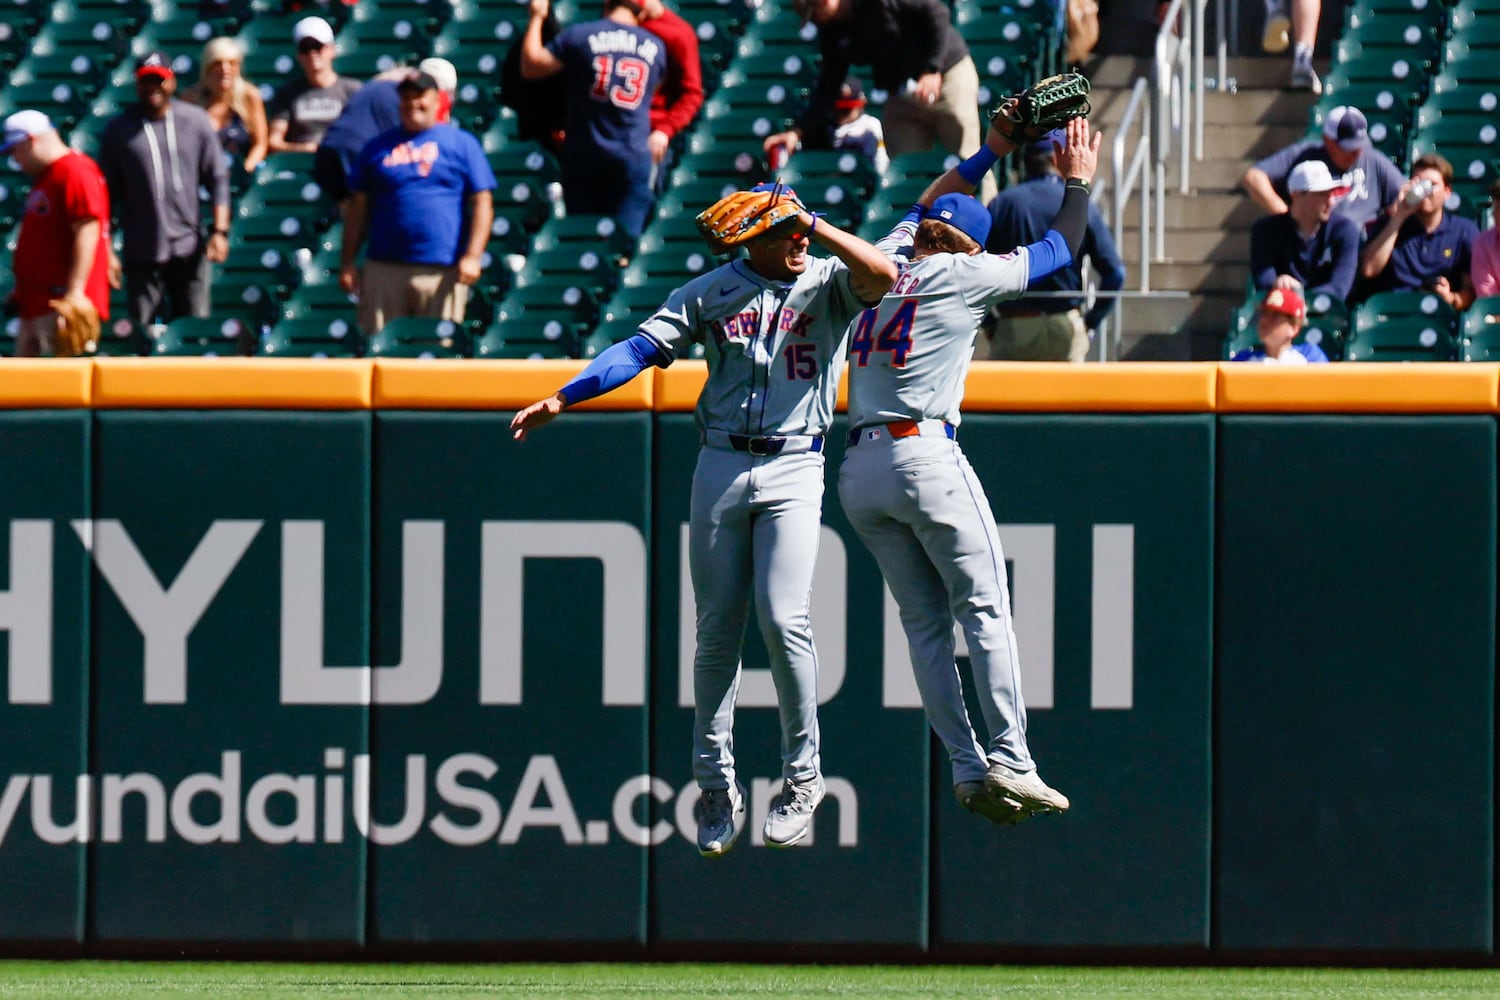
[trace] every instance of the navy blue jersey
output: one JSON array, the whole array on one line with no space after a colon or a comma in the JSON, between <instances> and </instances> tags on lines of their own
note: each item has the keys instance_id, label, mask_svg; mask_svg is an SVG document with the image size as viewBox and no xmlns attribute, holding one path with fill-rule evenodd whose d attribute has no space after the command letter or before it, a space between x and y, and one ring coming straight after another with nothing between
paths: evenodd
<instances>
[{"instance_id":1,"label":"navy blue jersey","mask_svg":"<svg viewBox=\"0 0 1500 1000\"><path fill-rule=\"evenodd\" d=\"M565 158L603 156L616 160L631 160L649 156L647 143L650 132L650 104L666 68L666 55L660 39L646 30L604 19L568 26L545 47L564 64L567 86Z\"/></svg>"},{"instance_id":2,"label":"navy blue jersey","mask_svg":"<svg viewBox=\"0 0 1500 1000\"><path fill-rule=\"evenodd\" d=\"M1413 290L1432 289L1437 278L1444 276L1453 290L1459 289L1464 276L1470 274L1471 246L1479 231L1473 221L1445 212L1437 228L1431 233L1426 232L1417 218L1411 216L1402 225L1387 265L1371 282L1368 290L1372 293L1393 290L1409 289ZM1384 216L1371 225L1368 234L1371 238L1387 221Z\"/></svg>"},{"instance_id":3,"label":"navy blue jersey","mask_svg":"<svg viewBox=\"0 0 1500 1000\"><path fill-rule=\"evenodd\" d=\"M1325 293L1342 302L1349 298L1357 271L1361 236L1359 228L1351 220L1335 214L1309 238L1304 240L1290 212L1257 220L1252 226L1250 247L1252 276L1257 289L1268 290L1273 286L1278 275L1287 274L1297 278L1304 286L1304 297L1310 301L1315 294Z\"/></svg>"}]
</instances>

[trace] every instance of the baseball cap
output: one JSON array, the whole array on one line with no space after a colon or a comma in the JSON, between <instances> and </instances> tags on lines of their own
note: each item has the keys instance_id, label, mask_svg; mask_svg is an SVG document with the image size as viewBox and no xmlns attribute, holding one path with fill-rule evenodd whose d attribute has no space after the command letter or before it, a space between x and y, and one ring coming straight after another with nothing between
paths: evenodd
<instances>
[{"instance_id":1,"label":"baseball cap","mask_svg":"<svg viewBox=\"0 0 1500 1000\"><path fill-rule=\"evenodd\" d=\"M44 113L34 110L22 110L13 113L5 119L3 127L3 144L0 144L0 155L8 153L15 147L31 138L54 130L54 125Z\"/></svg>"},{"instance_id":2,"label":"baseball cap","mask_svg":"<svg viewBox=\"0 0 1500 1000\"><path fill-rule=\"evenodd\" d=\"M166 54L158 50L153 50L141 57L136 63L135 76L137 80L148 77L155 76L164 79L170 79L175 76L170 59Z\"/></svg>"},{"instance_id":3,"label":"baseball cap","mask_svg":"<svg viewBox=\"0 0 1500 1000\"><path fill-rule=\"evenodd\" d=\"M1290 171L1287 183L1289 193L1318 193L1331 192L1337 195L1347 194L1351 188L1346 184L1343 176L1336 178L1332 175L1327 163L1321 160L1308 160L1299 163Z\"/></svg>"},{"instance_id":4,"label":"baseball cap","mask_svg":"<svg viewBox=\"0 0 1500 1000\"><path fill-rule=\"evenodd\" d=\"M330 45L334 43L334 33L328 22L319 16L309 16L298 21L293 28L293 42L299 45L305 40L312 39L323 45Z\"/></svg>"},{"instance_id":5,"label":"baseball cap","mask_svg":"<svg viewBox=\"0 0 1500 1000\"><path fill-rule=\"evenodd\" d=\"M950 192L937 198L926 217L947 223L958 229L981 246L985 245L991 226L991 216L981 203L971 195Z\"/></svg>"},{"instance_id":6,"label":"baseball cap","mask_svg":"<svg viewBox=\"0 0 1500 1000\"><path fill-rule=\"evenodd\" d=\"M1261 310L1284 314L1300 321L1306 316L1306 306L1302 295L1294 289L1272 288L1265 296L1260 305Z\"/></svg>"},{"instance_id":7,"label":"baseball cap","mask_svg":"<svg viewBox=\"0 0 1500 1000\"><path fill-rule=\"evenodd\" d=\"M1067 134L1065 129L1059 128L1050 131L1028 145L1025 150L1025 156L1052 156L1055 152L1054 145L1067 146Z\"/></svg>"},{"instance_id":8,"label":"baseball cap","mask_svg":"<svg viewBox=\"0 0 1500 1000\"><path fill-rule=\"evenodd\" d=\"M458 84L458 79L455 67L448 60L438 57L430 57L422 60L418 65L418 70L433 79L441 90L448 93L456 92Z\"/></svg>"},{"instance_id":9,"label":"baseball cap","mask_svg":"<svg viewBox=\"0 0 1500 1000\"><path fill-rule=\"evenodd\" d=\"M1346 152L1354 152L1364 149L1368 142L1368 124L1365 115L1356 107L1341 104L1330 111L1324 121L1324 138L1334 141Z\"/></svg>"},{"instance_id":10,"label":"baseball cap","mask_svg":"<svg viewBox=\"0 0 1500 1000\"><path fill-rule=\"evenodd\" d=\"M862 107L866 105L866 96L860 81L850 76L842 85L834 105L837 109L846 109Z\"/></svg>"},{"instance_id":11,"label":"baseball cap","mask_svg":"<svg viewBox=\"0 0 1500 1000\"><path fill-rule=\"evenodd\" d=\"M411 73L398 83L397 88L398 92L407 92L411 91L422 92L439 89L438 83L430 74L418 70Z\"/></svg>"}]
</instances>

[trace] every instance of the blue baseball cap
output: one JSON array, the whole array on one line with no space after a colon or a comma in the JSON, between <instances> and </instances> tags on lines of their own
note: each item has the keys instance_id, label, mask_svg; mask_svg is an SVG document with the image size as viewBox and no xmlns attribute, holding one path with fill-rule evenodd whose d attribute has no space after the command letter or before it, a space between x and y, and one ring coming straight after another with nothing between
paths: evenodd
<instances>
[{"instance_id":1,"label":"blue baseball cap","mask_svg":"<svg viewBox=\"0 0 1500 1000\"><path fill-rule=\"evenodd\" d=\"M981 246L985 245L991 226L992 220L988 211L974 196L950 192L936 199L926 218L937 219L958 229Z\"/></svg>"},{"instance_id":2,"label":"blue baseball cap","mask_svg":"<svg viewBox=\"0 0 1500 1000\"><path fill-rule=\"evenodd\" d=\"M1065 147L1067 143L1067 133L1065 129L1058 128L1050 131L1028 145L1025 151L1026 155L1034 156L1039 155L1053 156L1055 152L1054 144Z\"/></svg>"}]
</instances>

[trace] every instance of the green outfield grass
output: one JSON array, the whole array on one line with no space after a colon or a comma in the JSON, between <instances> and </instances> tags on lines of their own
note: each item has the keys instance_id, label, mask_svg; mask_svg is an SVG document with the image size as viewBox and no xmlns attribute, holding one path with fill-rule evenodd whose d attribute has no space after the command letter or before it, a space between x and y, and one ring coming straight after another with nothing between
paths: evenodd
<instances>
[{"instance_id":1,"label":"green outfield grass","mask_svg":"<svg viewBox=\"0 0 1500 1000\"><path fill-rule=\"evenodd\" d=\"M107 997L122 1000L185 996L292 998L334 996L477 998L510 996L576 998L633 997L668 998L728 997L823 998L1128 997L1223 998L1493 998L1500 995L1500 970L1172 969L969 966L914 967L643 964L381 965L218 963L0 961L0 997L71 998Z\"/></svg>"}]
</instances>

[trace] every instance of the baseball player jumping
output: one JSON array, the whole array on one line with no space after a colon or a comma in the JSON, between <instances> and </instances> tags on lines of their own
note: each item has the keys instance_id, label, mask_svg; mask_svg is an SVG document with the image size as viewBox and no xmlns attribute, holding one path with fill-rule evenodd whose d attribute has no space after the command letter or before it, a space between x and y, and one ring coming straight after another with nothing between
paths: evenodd
<instances>
[{"instance_id":1,"label":"baseball player jumping","mask_svg":"<svg viewBox=\"0 0 1500 1000\"><path fill-rule=\"evenodd\" d=\"M555 418L568 406L617 388L651 365L666 367L690 341L705 344L709 375L695 412L703 444L694 473L690 510L689 566L697 605L693 771L701 792L696 808L698 850L708 858L722 855L732 848L745 823L747 791L736 775L731 725L740 675L740 648L752 599L769 657L779 701L783 784L765 821L764 840L773 847L791 846L806 837L825 788L820 766L816 695L817 662L809 614L824 487L824 436L830 424L851 321L864 307L879 301L896 278L897 266L876 248L815 216L778 185L774 189L733 193L698 217L700 227L717 252L743 245L748 253L675 289L634 336L605 350L560 391L517 412L511 425L516 440ZM811 241L835 255L821 260L808 256Z\"/></svg>"},{"instance_id":2,"label":"baseball player jumping","mask_svg":"<svg viewBox=\"0 0 1500 1000\"><path fill-rule=\"evenodd\" d=\"M1039 812L1068 810L1069 800L1040 779L1025 739L1026 721L1003 555L990 503L956 439L965 379L980 321L992 303L1023 294L1029 283L1069 264L1081 245L1101 137L1079 116L1070 120L1057 163L1066 180L1065 199L1044 239L1001 256L983 252L991 216L971 194L980 178L1017 144L992 123L983 149L932 183L912 211L877 246L900 264L900 276L879 304L859 317L850 344L850 445L839 475L839 496L852 525L876 558L899 607L928 723L948 748L958 801L967 809L1002 825L1020 822ZM975 685L990 737L987 749L979 744L967 713L955 661L954 620L966 636Z\"/></svg>"}]
</instances>

